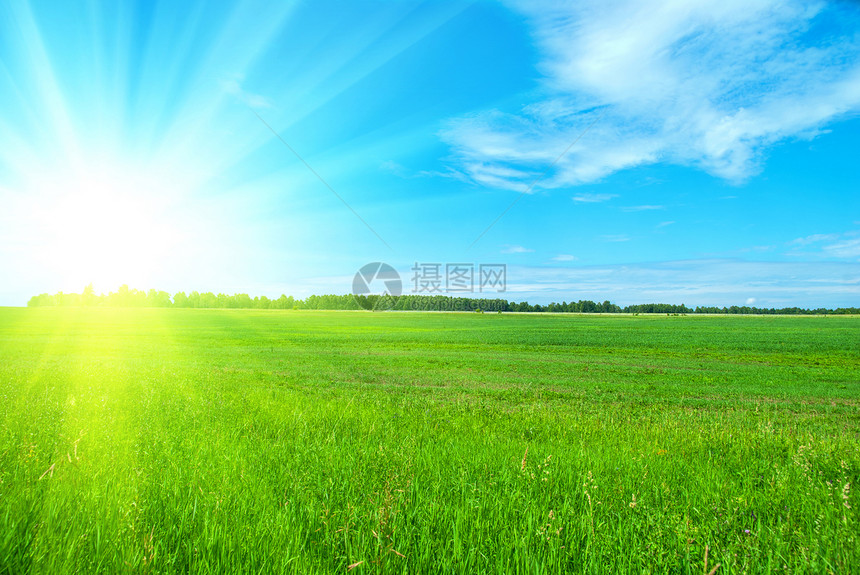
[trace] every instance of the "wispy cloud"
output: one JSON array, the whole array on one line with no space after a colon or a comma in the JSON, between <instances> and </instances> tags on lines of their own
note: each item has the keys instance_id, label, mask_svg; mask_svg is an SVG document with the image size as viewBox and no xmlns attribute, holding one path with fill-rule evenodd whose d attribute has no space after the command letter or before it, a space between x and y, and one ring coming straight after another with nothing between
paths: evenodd
<instances>
[{"instance_id":1,"label":"wispy cloud","mask_svg":"<svg viewBox=\"0 0 860 575\"><path fill-rule=\"evenodd\" d=\"M250 92L244 89L242 85L244 78L240 76L221 80L221 86L224 91L233 96L248 106L254 109L261 110L275 108L271 100L261 95Z\"/></svg>"},{"instance_id":2,"label":"wispy cloud","mask_svg":"<svg viewBox=\"0 0 860 575\"><path fill-rule=\"evenodd\" d=\"M550 259L557 262L569 262L577 260L576 256L569 254L560 254Z\"/></svg>"},{"instance_id":3,"label":"wispy cloud","mask_svg":"<svg viewBox=\"0 0 860 575\"><path fill-rule=\"evenodd\" d=\"M627 0L616 2L589 1L564 3L536 0L516 0L511 7L527 16L541 57L538 70L544 75L540 99L513 113L491 110L456 119L440 134L453 150L457 165L475 181L488 186L515 188L523 186L524 176L548 165L600 113L600 118L583 141L562 158L539 187L551 188L592 182L619 170L659 162L693 166L732 182L742 182L759 171L766 148L789 138L814 138L830 123L860 108L860 41L855 33L860 13L852 3L767 0L750 4L744 0L726 0L718 3L677 1L656 5Z\"/></svg>"},{"instance_id":4,"label":"wispy cloud","mask_svg":"<svg viewBox=\"0 0 860 575\"><path fill-rule=\"evenodd\" d=\"M814 234L793 240L788 245L790 249L787 255L796 256L817 256L821 257L853 259L860 258L860 231L853 230L842 233L836 233Z\"/></svg>"},{"instance_id":5,"label":"wispy cloud","mask_svg":"<svg viewBox=\"0 0 860 575\"><path fill-rule=\"evenodd\" d=\"M534 251L533 249L529 249L519 245L505 245L501 251L501 253L506 254L517 254L530 253Z\"/></svg>"},{"instance_id":6,"label":"wispy cloud","mask_svg":"<svg viewBox=\"0 0 860 575\"><path fill-rule=\"evenodd\" d=\"M508 299L546 302L576 299L609 300L622 305L650 302L661 302L692 305L741 305L754 296L756 306L767 307L803 306L808 307L828 306L835 307L855 305L860 294L860 262L819 261L766 262L735 259L703 259L609 265L592 265L545 267L508 267Z\"/></svg>"},{"instance_id":7,"label":"wispy cloud","mask_svg":"<svg viewBox=\"0 0 860 575\"><path fill-rule=\"evenodd\" d=\"M667 227L676 223L676 221L664 221L659 223L656 227L659 228Z\"/></svg>"},{"instance_id":8,"label":"wispy cloud","mask_svg":"<svg viewBox=\"0 0 860 575\"><path fill-rule=\"evenodd\" d=\"M583 194L578 194L572 197L573 201L579 203L599 203L606 202L616 197L616 194L597 193L581 193Z\"/></svg>"},{"instance_id":9,"label":"wispy cloud","mask_svg":"<svg viewBox=\"0 0 860 575\"><path fill-rule=\"evenodd\" d=\"M772 251L774 248L774 246L768 245L756 245L745 248L738 250L742 253L760 253Z\"/></svg>"},{"instance_id":10,"label":"wispy cloud","mask_svg":"<svg viewBox=\"0 0 860 575\"><path fill-rule=\"evenodd\" d=\"M402 165L392 160L387 160L380 163L379 168L382 171L396 175L396 176L404 178L409 177L409 171Z\"/></svg>"},{"instance_id":11,"label":"wispy cloud","mask_svg":"<svg viewBox=\"0 0 860 575\"><path fill-rule=\"evenodd\" d=\"M790 244L794 245L803 246L822 242L835 240L839 238L839 234L832 233L828 234L815 234L793 240Z\"/></svg>"},{"instance_id":12,"label":"wispy cloud","mask_svg":"<svg viewBox=\"0 0 860 575\"><path fill-rule=\"evenodd\" d=\"M524 169L519 169L489 162L470 162L462 168L472 180L481 185L494 188L507 189L520 192L534 193L534 189L529 186L536 176L535 172Z\"/></svg>"},{"instance_id":13,"label":"wispy cloud","mask_svg":"<svg viewBox=\"0 0 860 575\"><path fill-rule=\"evenodd\" d=\"M626 206L621 208L622 211L627 212L652 211L655 210L661 210L665 209L665 206L659 205L640 205L638 206Z\"/></svg>"},{"instance_id":14,"label":"wispy cloud","mask_svg":"<svg viewBox=\"0 0 860 575\"><path fill-rule=\"evenodd\" d=\"M833 257L846 258L860 258L860 238L853 239L846 239L823 247L823 252Z\"/></svg>"},{"instance_id":15,"label":"wispy cloud","mask_svg":"<svg viewBox=\"0 0 860 575\"><path fill-rule=\"evenodd\" d=\"M600 236L600 239L607 242L625 242L630 240L629 236L622 234L611 234L609 235L604 235Z\"/></svg>"}]
</instances>

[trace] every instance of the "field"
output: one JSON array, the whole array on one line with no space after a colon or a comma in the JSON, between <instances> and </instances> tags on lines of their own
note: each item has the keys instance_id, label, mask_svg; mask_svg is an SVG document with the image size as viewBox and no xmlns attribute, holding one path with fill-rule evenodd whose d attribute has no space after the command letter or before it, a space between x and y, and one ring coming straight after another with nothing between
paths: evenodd
<instances>
[{"instance_id":1,"label":"field","mask_svg":"<svg viewBox=\"0 0 860 575\"><path fill-rule=\"evenodd\" d=\"M716 573L846 573L860 571L860 484L860 317L686 317L122 309L0 308L0 573L562 573L659 572Z\"/></svg>"}]
</instances>

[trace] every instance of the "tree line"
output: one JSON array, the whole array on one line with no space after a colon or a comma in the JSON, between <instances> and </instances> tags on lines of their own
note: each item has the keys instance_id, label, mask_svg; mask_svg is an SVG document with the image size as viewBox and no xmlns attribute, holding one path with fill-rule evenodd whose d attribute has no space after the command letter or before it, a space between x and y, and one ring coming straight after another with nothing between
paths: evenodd
<instances>
[{"instance_id":1,"label":"tree line","mask_svg":"<svg viewBox=\"0 0 860 575\"><path fill-rule=\"evenodd\" d=\"M274 299L263 296L252 297L244 293L228 294L207 292L177 292L171 296L168 292L152 289L145 291L122 286L115 292L96 294L91 283L80 294L60 292L52 295L46 293L34 296L28 302L28 307L58 306L154 307L235 309L359 310L377 307L381 296L325 295L312 295L304 299L283 295ZM827 315L860 314L860 308L810 309L796 307L776 308L763 308L747 306L732 306L726 307L698 306L692 309L684 305L653 303L621 307L608 301L598 302L583 300L542 305L496 299L457 297L438 295L405 295L385 304L385 308L404 311L534 312L569 313L610 313L691 314L763 315L774 314L801 315Z\"/></svg>"}]
</instances>

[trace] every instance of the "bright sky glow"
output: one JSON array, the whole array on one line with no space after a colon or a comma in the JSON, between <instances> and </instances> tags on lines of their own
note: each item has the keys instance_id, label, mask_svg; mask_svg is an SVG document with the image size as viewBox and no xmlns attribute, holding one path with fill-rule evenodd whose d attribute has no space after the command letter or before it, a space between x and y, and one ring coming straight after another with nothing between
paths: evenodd
<instances>
[{"instance_id":1,"label":"bright sky glow","mask_svg":"<svg viewBox=\"0 0 860 575\"><path fill-rule=\"evenodd\" d=\"M860 6L851 2L770 1L668 2L352 2L128 2L7 0L0 10L0 305L21 305L38 292L79 291L89 282L106 292L123 283L142 289L244 292L256 295L348 293L354 271L369 261L387 261L401 272L408 287L413 262L507 263L508 299L549 300L610 299L621 304L661 301L691 305L860 306L860 163L856 160L860 123ZM256 116L260 115L392 249L387 248ZM527 193L495 224L489 225L526 189Z\"/></svg>"}]
</instances>

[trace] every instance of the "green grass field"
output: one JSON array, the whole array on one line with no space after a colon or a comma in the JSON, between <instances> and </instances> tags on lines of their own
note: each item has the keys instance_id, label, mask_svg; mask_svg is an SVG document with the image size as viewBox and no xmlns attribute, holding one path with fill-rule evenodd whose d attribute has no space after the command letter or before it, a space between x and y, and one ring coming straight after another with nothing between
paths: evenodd
<instances>
[{"instance_id":1,"label":"green grass field","mask_svg":"<svg viewBox=\"0 0 860 575\"><path fill-rule=\"evenodd\" d=\"M860 474L860 317L664 317L120 309L0 309L0 573L574 573L647 572L724 573L847 573L860 571L857 481Z\"/></svg>"}]
</instances>

